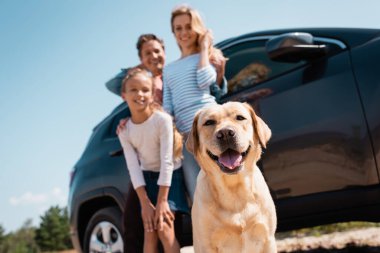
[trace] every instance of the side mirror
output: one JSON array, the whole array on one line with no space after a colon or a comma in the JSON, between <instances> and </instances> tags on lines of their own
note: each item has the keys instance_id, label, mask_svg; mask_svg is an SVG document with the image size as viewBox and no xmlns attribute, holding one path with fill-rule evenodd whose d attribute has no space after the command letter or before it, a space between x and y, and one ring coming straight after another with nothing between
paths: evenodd
<instances>
[{"instance_id":1,"label":"side mirror","mask_svg":"<svg viewBox=\"0 0 380 253\"><path fill-rule=\"evenodd\" d=\"M266 50L268 55L270 59L274 61L294 63L304 60L307 61L311 61L322 57L327 55L328 51L328 47L325 45L315 45L314 40L312 35L308 33L300 33L296 32L294 33L288 33L277 36L267 41L266 46Z\"/></svg>"}]
</instances>

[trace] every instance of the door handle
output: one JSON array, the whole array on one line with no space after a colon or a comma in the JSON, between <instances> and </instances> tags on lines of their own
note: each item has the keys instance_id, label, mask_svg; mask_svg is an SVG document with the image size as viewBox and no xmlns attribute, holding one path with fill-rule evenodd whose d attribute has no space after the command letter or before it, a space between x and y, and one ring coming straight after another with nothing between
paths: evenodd
<instances>
[{"instance_id":1,"label":"door handle","mask_svg":"<svg viewBox=\"0 0 380 253\"><path fill-rule=\"evenodd\" d=\"M109 156L112 157L122 156L123 154L123 149L118 149L120 150L111 151L109 152Z\"/></svg>"}]
</instances>

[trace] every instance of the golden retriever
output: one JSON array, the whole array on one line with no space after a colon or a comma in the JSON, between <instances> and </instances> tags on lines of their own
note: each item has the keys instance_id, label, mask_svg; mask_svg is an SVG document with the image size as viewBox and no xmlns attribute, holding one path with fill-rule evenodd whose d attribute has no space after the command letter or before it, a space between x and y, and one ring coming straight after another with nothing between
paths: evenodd
<instances>
[{"instance_id":1,"label":"golden retriever","mask_svg":"<svg viewBox=\"0 0 380 253\"><path fill-rule=\"evenodd\" d=\"M222 105L214 105L201 110L196 114L191 131L186 142L186 147L195 157L201 168L197 182L192 210L193 236L194 249L196 253L210 253L214 252L223 253L263 252L270 253L277 252L275 237L275 233L277 221L275 207L267 185L262 174L256 164L271 135L270 129L255 113L247 103L229 102Z\"/></svg>"}]
</instances>

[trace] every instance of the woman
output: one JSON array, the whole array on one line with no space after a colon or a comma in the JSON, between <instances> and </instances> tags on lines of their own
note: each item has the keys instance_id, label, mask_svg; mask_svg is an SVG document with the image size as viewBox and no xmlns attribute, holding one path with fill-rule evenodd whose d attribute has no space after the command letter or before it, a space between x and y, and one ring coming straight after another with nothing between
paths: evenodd
<instances>
[{"instance_id":1,"label":"woman","mask_svg":"<svg viewBox=\"0 0 380 253\"><path fill-rule=\"evenodd\" d=\"M181 52L181 57L177 60L164 67L163 74L163 80L164 84L163 93L163 108L173 116L178 130L186 137L191 128L195 113L200 109L208 105L216 103L215 97L210 94L210 86L217 81L217 75L213 66L210 61L216 62L225 60L220 50L216 49L212 46L212 37L211 33L205 26L198 12L187 6L181 6L173 10L171 17L171 27L177 43ZM184 157L183 166L185 177L185 182L192 201L195 189L195 182L199 171L199 167L192 155L184 148Z\"/></svg>"}]
</instances>

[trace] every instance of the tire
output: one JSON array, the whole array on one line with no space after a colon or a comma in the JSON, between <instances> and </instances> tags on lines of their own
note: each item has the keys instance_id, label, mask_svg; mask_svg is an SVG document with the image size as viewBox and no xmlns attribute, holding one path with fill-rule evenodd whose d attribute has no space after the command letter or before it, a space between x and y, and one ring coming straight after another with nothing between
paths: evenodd
<instances>
[{"instance_id":1,"label":"tire","mask_svg":"<svg viewBox=\"0 0 380 253\"><path fill-rule=\"evenodd\" d=\"M87 253L110 253L108 252L117 253L124 253L124 245L122 227L122 217L121 213L119 209L115 207L109 207L100 210L95 213L91 218L87 226L84 238L84 252Z\"/></svg>"}]
</instances>

